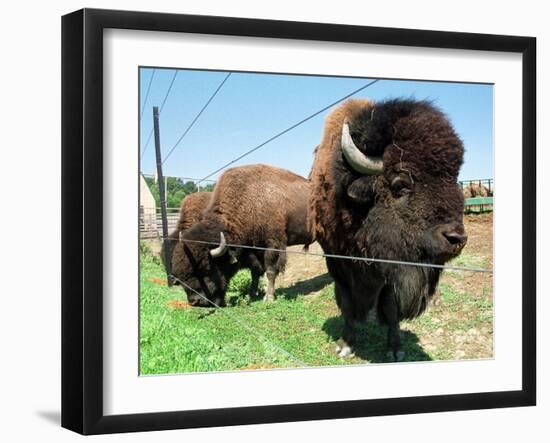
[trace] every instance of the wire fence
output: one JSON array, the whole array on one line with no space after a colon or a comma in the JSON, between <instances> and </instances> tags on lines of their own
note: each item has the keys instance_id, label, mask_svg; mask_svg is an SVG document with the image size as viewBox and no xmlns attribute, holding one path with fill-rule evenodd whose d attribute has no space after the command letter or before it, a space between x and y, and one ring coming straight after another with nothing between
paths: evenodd
<instances>
[{"instance_id":1,"label":"wire fence","mask_svg":"<svg viewBox=\"0 0 550 443\"><path fill-rule=\"evenodd\" d=\"M261 247L257 246L233 244L226 243L227 247L254 250L279 252L280 253L290 253L308 256L315 256L319 257L359 261L370 263L380 263L419 267L425 267L446 270L475 272L486 273L493 273L492 269L473 267L436 264L387 259L363 257L321 253L283 249ZM219 246L219 242L215 242L199 240L186 239L178 240L176 241L182 241L186 243L194 243L215 246ZM164 240L175 241L175 239L168 238Z\"/></svg>"}]
</instances>

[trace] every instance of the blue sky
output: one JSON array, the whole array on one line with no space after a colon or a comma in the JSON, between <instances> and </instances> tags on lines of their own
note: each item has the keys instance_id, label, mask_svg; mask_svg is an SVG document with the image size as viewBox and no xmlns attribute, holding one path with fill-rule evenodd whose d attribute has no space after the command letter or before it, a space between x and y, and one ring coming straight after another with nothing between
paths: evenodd
<instances>
[{"instance_id":1,"label":"blue sky","mask_svg":"<svg viewBox=\"0 0 550 443\"><path fill-rule=\"evenodd\" d=\"M290 75L233 73L164 165L164 175L203 178L244 152L263 142L283 130L372 80L368 78L344 78ZM446 113L463 141L466 149L465 160L459 178L463 180L493 178L493 85L393 80L383 79L356 95L376 100L398 97L430 99ZM227 72L179 70L160 116L160 139L163 159L226 76ZM311 167L314 147L319 143L327 110L234 164L233 166L256 163L267 163L288 169L306 177ZM152 68L140 68L140 110L144 109L141 119L140 136L142 153L152 127L152 106L161 106L174 74L174 69L155 69L148 97L146 93L153 72ZM153 137L141 158L141 172L154 173L156 169Z\"/></svg>"}]
</instances>

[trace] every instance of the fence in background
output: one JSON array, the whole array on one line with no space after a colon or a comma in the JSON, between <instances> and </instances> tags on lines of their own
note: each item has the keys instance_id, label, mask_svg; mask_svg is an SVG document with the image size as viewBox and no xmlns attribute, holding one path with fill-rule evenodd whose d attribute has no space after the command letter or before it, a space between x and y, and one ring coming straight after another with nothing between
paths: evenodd
<instances>
[{"instance_id":1,"label":"fence in background","mask_svg":"<svg viewBox=\"0 0 550 443\"><path fill-rule=\"evenodd\" d=\"M479 179L477 180L471 180L459 181L459 185L465 197L465 213L478 213L489 212L493 210L494 183L492 179Z\"/></svg>"},{"instance_id":2,"label":"fence in background","mask_svg":"<svg viewBox=\"0 0 550 443\"><path fill-rule=\"evenodd\" d=\"M151 174L142 174L143 178L143 182L140 188L139 227L140 239L156 239L162 237L162 218L161 209L156 202L155 198L150 187L152 182L156 182L155 175ZM211 190L215 181L213 180L204 180L188 177L171 177L164 176L165 181L172 179L179 179L181 183L187 186L185 191L187 195L197 192ZM178 199L176 207L174 202L172 202L172 207L166 207L167 211L168 233L172 232L176 229L179 218L179 209L180 199ZM167 186L166 185L167 199L171 196ZM189 186L191 182L194 186ZM198 183L202 181L202 184Z\"/></svg>"}]
</instances>

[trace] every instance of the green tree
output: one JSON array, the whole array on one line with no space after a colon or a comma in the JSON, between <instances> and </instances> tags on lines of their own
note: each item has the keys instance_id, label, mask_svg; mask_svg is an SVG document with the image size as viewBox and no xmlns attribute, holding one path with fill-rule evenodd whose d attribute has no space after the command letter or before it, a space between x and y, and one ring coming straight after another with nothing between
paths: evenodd
<instances>
[{"instance_id":1,"label":"green tree","mask_svg":"<svg viewBox=\"0 0 550 443\"><path fill-rule=\"evenodd\" d=\"M193 180L184 182L182 179L175 177L168 177L165 179L166 187L165 191L166 193L166 204L168 208L179 208L182 200L188 195L199 191L199 189ZM147 184L155 200L157 207L160 207L160 193L158 185L155 181L154 178L149 176L150 177L144 177ZM200 186L200 191L213 191L214 183L208 183L208 184Z\"/></svg>"}]
</instances>

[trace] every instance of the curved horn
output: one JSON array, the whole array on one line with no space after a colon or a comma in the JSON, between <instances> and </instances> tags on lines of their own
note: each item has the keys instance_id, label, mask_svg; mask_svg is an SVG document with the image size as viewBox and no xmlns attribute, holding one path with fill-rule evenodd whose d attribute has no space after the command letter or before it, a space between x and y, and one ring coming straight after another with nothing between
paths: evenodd
<instances>
[{"instance_id":1,"label":"curved horn","mask_svg":"<svg viewBox=\"0 0 550 443\"><path fill-rule=\"evenodd\" d=\"M347 120L345 120L343 124L342 130L341 145L344 156L354 170L365 175L374 175L382 173L383 169L383 160L381 156L376 157L374 156L368 157L360 151L355 144L351 136Z\"/></svg>"},{"instance_id":2,"label":"curved horn","mask_svg":"<svg viewBox=\"0 0 550 443\"><path fill-rule=\"evenodd\" d=\"M215 258L223 256L227 251L227 246L225 238L223 232L220 232L220 244L219 246L215 248L210 250L210 255Z\"/></svg>"}]
</instances>

